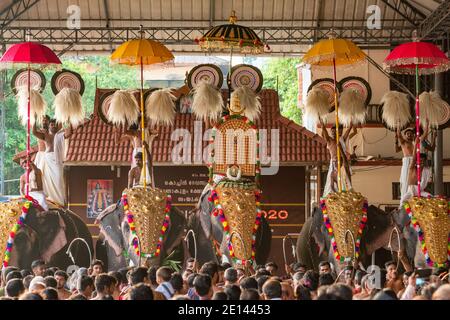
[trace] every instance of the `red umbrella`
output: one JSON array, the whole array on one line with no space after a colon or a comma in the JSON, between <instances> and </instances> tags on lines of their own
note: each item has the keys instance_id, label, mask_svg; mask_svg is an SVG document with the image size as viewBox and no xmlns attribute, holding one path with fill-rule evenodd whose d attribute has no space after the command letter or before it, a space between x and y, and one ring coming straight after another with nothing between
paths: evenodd
<instances>
[{"instance_id":1,"label":"red umbrella","mask_svg":"<svg viewBox=\"0 0 450 320\"><path fill-rule=\"evenodd\" d=\"M45 66L57 66L61 65L61 61L52 50L45 46L34 42L24 42L12 46L6 51L0 59L0 68L22 67L25 66L28 70L28 94L27 139L27 159L29 159L30 151L30 92L31 88L30 83L30 73L31 69L41 68ZM27 179L26 196L29 196L29 176L30 170L28 162L27 165Z\"/></svg>"},{"instance_id":2,"label":"red umbrella","mask_svg":"<svg viewBox=\"0 0 450 320\"><path fill-rule=\"evenodd\" d=\"M420 113L419 98L420 87L419 82L419 75L428 74L432 74L447 71L450 67L450 61L444 53L434 44L425 42L414 41L408 43L402 44L393 49L384 61L384 69L393 73L410 74L416 76L416 136L419 137L420 124L419 117ZM420 179L420 144L416 144L417 168L418 192L419 197L421 196Z\"/></svg>"}]
</instances>

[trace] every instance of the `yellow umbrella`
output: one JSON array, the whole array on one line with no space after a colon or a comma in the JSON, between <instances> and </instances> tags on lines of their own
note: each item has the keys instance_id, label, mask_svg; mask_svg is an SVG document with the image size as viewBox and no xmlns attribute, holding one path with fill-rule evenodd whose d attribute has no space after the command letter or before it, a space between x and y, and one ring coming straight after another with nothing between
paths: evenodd
<instances>
[{"instance_id":1,"label":"yellow umbrella","mask_svg":"<svg viewBox=\"0 0 450 320\"><path fill-rule=\"evenodd\" d=\"M338 126L339 128L338 107L338 95L336 79L336 66L350 65L364 60L366 56L362 50L351 41L344 39L331 38L322 40L315 44L303 57L303 63L323 67L333 67L334 85L335 112L336 130L337 155L338 161L338 182L339 192L342 192L341 179L341 167L339 143L339 133Z\"/></svg>"},{"instance_id":2,"label":"yellow umbrella","mask_svg":"<svg viewBox=\"0 0 450 320\"><path fill-rule=\"evenodd\" d=\"M141 79L140 98L141 120L141 135L142 141L145 141L145 125L143 83L143 66L159 63L163 63L174 59L173 55L162 43L148 39L143 39L142 24L140 27L141 38L128 41L119 46L111 55L110 60L113 63L122 64L132 66L140 66L140 75ZM143 178L144 189L146 186L146 152L143 152Z\"/></svg>"}]
</instances>

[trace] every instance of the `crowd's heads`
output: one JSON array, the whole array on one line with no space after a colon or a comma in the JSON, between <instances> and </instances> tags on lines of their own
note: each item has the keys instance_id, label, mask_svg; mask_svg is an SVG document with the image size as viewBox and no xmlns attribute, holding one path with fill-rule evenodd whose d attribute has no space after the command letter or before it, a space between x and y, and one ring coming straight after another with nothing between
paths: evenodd
<instances>
[{"instance_id":1,"label":"crowd's heads","mask_svg":"<svg viewBox=\"0 0 450 320\"><path fill-rule=\"evenodd\" d=\"M331 266L329 262L327 261L323 261L319 263L319 274L331 273Z\"/></svg>"},{"instance_id":2,"label":"crowd's heads","mask_svg":"<svg viewBox=\"0 0 450 320\"><path fill-rule=\"evenodd\" d=\"M319 279L319 286L330 285L332 285L334 283L334 279L332 275L329 273L322 273L324 274L320 274Z\"/></svg>"},{"instance_id":3,"label":"crowd's heads","mask_svg":"<svg viewBox=\"0 0 450 320\"><path fill-rule=\"evenodd\" d=\"M59 300L58 297L58 293L55 288L50 288L50 287L43 290L41 294L44 300Z\"/></svg>"},{"instance_id":4,"label":"crowd's heads","mask_svg":"<svg viewBox=\"0 0 450 320\"><path fill-rule=\"evenodd\" d=\"M450 300L450 284L443 284L434 292L432 296L432 300Z\"/></svg>"},{"instance_id":5,"label":"crowd's heads","mask_svg":"<svg viewBox=\"0 0 450 320\"><path fill-rule=\"evenodd\" d=\"M57 283L57 289L63 289L68 279L68 276L66 272L61 270L57 270L59 271L56 271L54 277Z\"/></svg>"},{"instance_id":6,"label":"crowd's heads","mask_svg":"<svg viewBox=\"0 0 450 320\"><path fill-rule=\"evenodd\" d=\"M25 292L25 288L21 279L12 279L8 281L5 288L5 292L6 296L13 298L18 298L21 294Z\"/></svg>"},{"instance_id":7,"label":"crowd's heads","mask_svg":"<svg viewBox=\"0 0 450 320\"><path fill-rule=\"evenodd\" d=\"M57 280L52 276L48 276L44 278L44 282L46 286L47 287L48 287L52 288L57 289Z\"/></svg>"},{"instance_id":8,"label":"crowd's heads","mask_svg":"<svg viewBox=\"0 0 450 320\"><path fill-rule=\"evenodd\" d=\"M132 285L136 285L140 283L147 283L148 281L148 271L146 268L142 267L138 267L136 268L130 272L130 284Z\"/></svg>"},{"instance_id":9,"label":"crowd's heads","mask_svg":"<svg viewBox=\"0 0 450 320\"><path fill-rule=\"evenodd\" d=\"M241 290L254 289L257 291L258 289L258 284L257 280L253 277L246 277L242 279L241 280L239 284L241 288Z\"/></svg>"},{"instance_id":10,"label":"crowd's heads","mask_svg":"<svg viewBox=\"0 0 450 320\"><path fill-rule=\"evenodd\" d=\"M157 270L156 275L156 280L158 284L162 284L161 283L170 281L171 279L172 272L173 272L171 268L167 267L161 267Z\"/></svg>"},{"instance_id":11,"label":"crowd's heads","mask_svg":"<svg viewBox=\"0 0 450 320\"><path fill-rule=\"evenodd\" d=\"M239 300L240 294L241 294L241 290L239 286L233 284L225 286L224 291L227 297L227 300Z\"/></svg>"},{"instance_id":12,"label":"crowd's heads","mask_svg":"<svg viewBox=\"0 0 450 320\"><path fill-rule=\"evenodd\" d=\"M312 270L308 270L304 275L302 280L302 284L310 290L313 291L317 290L319 283L319 274L318 274Z\"/></svg>"},{"instance_id":13,"label":"crowd's heads","mask_svg":"<svg viewBox=\"0 0 450 320\"><path fill-rule=\"evenodd\" d=\"M176 292L180 292L183 290L184 286L184 282L182 277L180 273L176 272L172 274L170 279L169 281L175 291Z\"/></svg>"},{"instance_id":14,"label":"crowd's heads","mask_svg":"<svg viewBox=\"0 0 450 320\"><path fill-rule=\"evenodd\" d=\"M46 285L42 276L35 276L31 281L29 287L29 292L38 293L39 293L45 289L46 287Z\"/></svg>"},{"instance_id":15,"label":"crowd's heads","mask_svg":"<svg viewBox=\"0 0 450 320\"><path fill-rule=\"evenodd\" d=\"M268 262L267 264L266 262L265 268L272 276L276 275L277 271L278 271L278 267L276 263L272 262Z\"/></svg>"},{"instance_id":16,"label":"crowd's heads","mask_svg":"<svg viewBox=\"0 0 450 320\"><path fill-rule=\"evenodd\" d=\"M241 291L240 300L260 300L260 296L257 290L253 288L248 288L250 289L245 289Z\"/></svg>"},{"instance_id":17,"label":"crowd's heads","mask_svg":"<svg viewBox=\"0 0 450 320\"><path fill-rule=\"evenodd\" d=\"M98 274L95 278L95 287L97 294L104 296L108 295L112 295L114 291L116 282L114 278L108 274L102 273L103 274Z\"/></svg>"},{"instance_id":18,"label":"crowd's heads","mask_svg":"<svg viewBox=\"0 0 450 320\"><path fill-rule=\"evenodd\" d=\"M104 265L102 261L100 260L94 260L91 264L90 269L91 267L91 274L92 276L96 276L102 273L103 273L104 267Z\"/></svg>"},{"instance_id":19,"label":"crowd's heads","mask_svg":"<svg viewBox=\"0 0 450 320\"><path fill-rule=\"evenodd\" d=\"M295 296L296 300L312 300L310 290L304 286L300 284L295 287Z\"/></svg>"},{"instance_id":20,"label":"crowd's heads","mask_svg":"<svg viewBox=\"0 0 450 320\"><path fill-rule=\"evenodd\" d=\"M94 283L93 279L89 276L85 275L82 275L82 276L78 278L77 285L77 289L79 293L88 297L90 297L95 288L94 287Z\"/></svg>"}]
</instances>

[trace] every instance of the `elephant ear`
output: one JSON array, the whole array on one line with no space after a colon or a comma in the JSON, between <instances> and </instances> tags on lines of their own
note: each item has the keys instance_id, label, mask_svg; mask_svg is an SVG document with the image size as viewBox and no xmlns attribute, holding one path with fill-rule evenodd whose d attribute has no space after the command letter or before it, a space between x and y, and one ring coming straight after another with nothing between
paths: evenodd
<instances>
[{"instance_id":1,"label":"elephant ear","mask_svg":"<svg viewBox=\"0 0 450 320\"><path fill-rule=\"evenodd\" d=\"M53 255L60 251L68 242L66 235L66 225L62 217L58 214L55 218L57 223L55 233L53 233L53 239L49 245L44 244L41 248L46 248L41 251L42 252L41 256L44 261L49 262ZM40 239L43 236L41 235Z\"/></svg>"}]
</instances>

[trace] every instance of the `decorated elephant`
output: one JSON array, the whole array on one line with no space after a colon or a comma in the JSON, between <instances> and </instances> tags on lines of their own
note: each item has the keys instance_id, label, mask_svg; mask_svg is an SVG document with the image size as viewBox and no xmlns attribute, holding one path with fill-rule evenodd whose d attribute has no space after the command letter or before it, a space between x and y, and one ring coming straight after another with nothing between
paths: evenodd
<instances>
[{"instance_id":1,"label":"decorated elephant","mask_svg":"<svg viewBox=\"0 0 450 320\"><path fill-rule=\"evenodd\" d=\"M93 252L92 238L87 226L77 215L70 211L62 208L56 208L44 211L37 205L22 198L0 203L1 241L1 248L6 248L6 254L3 258L3 265L12 265L24 269L29 269L33 260L41 259L45 261L47 265L56 267L65 270L71 265L76 265L80 267L87 267L91 264L90 257ZM7 259L8 251L10 252Z\"/></svg>"},{"instance_id":2,"label":"decorated elephant","mask_svg":"<svg viewBox=\"0 0 450 320\"><path fill-rule=\"evenodd\" d=\"M135 240L130 227L129 218L125 212L123 200L106 208L96 219L100 225L100 235L96 247L96 257L104 262L109 271L116 270L128 266L130 259L134 265L158 265L177 248L180 248L185 232L187 221L183 213L172 205L165 218L163 215L156 223L156 220L149 225L145 227L141 224L139 229L147 233L140 233L138 236L140 248L142 252L154 252L158 249L160 249L157 255L147 258L138 256L134 246ZM167 229L162 237L160 235L162 228L165 224ZM134 197L131 193L128 197Z\"/></svg>"},{"instance_id":3,"label":"decorated elephant","mask_svg":"<svg viewBox=\"0 0 450 320\"><path fill-rule=\"evenodd\" d=\"M444 266L449 264L450 260L450 226L449 203L445 198L420 198L414 197L407 201L401 209L396 211L396 220L402 231L402 235L406 242L406 248L408 256L413 258L415 268L426 268Z\"/></svg>"},{"instance_id":4,"label":"decorated elephant","mask_svg":"<svg viewBox=\"0 0 450 320\"><path fill-rule=\"evenodd\" d=\"M198 209L193 211L189 218L189 228L193 230L197 244L194 243L194 237L189 237L189 252L192 257L196 257L199 263L202 264L208 261L218 261L218 255L222 256L222 260L235 264L236 260L230 254L229 242L219 214L215 215L214 212L216 209L214 204L211 200L211 195L213 191L206 189L200 199ZM272 237L270 227L265 218L261 216L259 227L255 234L255 242L254 247L256 264L263 264L267 261L270 251ZM239 207L245 208L244 203L254 201L254 195L250 194L247 201L233 199L229 199L227 203L223 203L224 207L228 209L230 205L236 208L235 213L240 215ZM247 222L247 231L242 240L247 239L247 243L251 243L248 238L252 236L252 229L255 222L255 213L252 221ZM218 185L228 185L236 192L242 193L242 197L246 196L244 191L233 183L224 179ZM245 244L241 244L240 238L236 237L235 244L240 245L244 255L246 249L241 247ZM245 221L239 220L236 224L244 225ZM235 229L235 231L242 233L243 229ZM230 226L234 226L229 217ZM229 213L234 209L230 209L225 212ZM250 246L247 251L253 250ZM227 194L226 188L223 193ZM197 252L194 251L197 246ZM228 213L228 217L232 216Z\"/></svg>"},{"instance_id":5,"label":"decorated elephant","mask_svg":"<svg viewBox=\"0 0 450 320\"><path fill-rule=\"evenodd\" d=\"M403 265L406 270L411 270L411 266L408 258L405 239L401 234L401 229L395 221L397 218L372 205L367 207L367 222L362 230L358 248L359 253L357 257L353 262L361 263L366 267L371 264L371 257L378 249L383 248L392 252L397 252ZM318 271L319 262L324 261L328 261L332 263L337 271L341 270L344 264L342 260L335 259L337 250L333 250L332 238L330 235L329 225L324 222L324 208L314 208L312 217L308 218L302 228L297 243L297 259L311 268ZM354 250L346 231L345 229L341 234L342 241L346 241L350 245L349 250ZM335 239L334 247L341 247ZM342 255L345 251L341 250Z\"/></svg>"}]
</instances>

